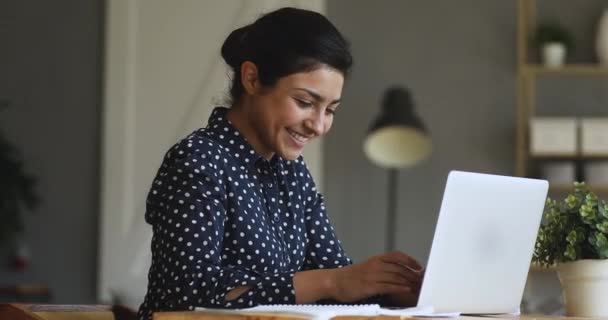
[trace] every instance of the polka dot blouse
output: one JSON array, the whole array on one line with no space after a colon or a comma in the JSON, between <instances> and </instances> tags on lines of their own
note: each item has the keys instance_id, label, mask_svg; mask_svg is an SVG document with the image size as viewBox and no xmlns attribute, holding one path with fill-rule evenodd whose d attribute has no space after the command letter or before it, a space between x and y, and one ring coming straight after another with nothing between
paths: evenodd
<instances>
[{"instance_id":1,"label":"polka dot blouse","mask_svg":"<svg viewBox=\"0 0 608 320\"><path fill-rule=\"evenodd\" d=\"M295 294L292 281L295 272L312 269L341 267L352 263L345 254L326 215L323 197L318 193L312 178L301 157L293 161L287 161L275 156L269 161L258 155L226 118L227 109L219 107L213 111L207 127L194 132L171 148L167 153L148 194L145 220L153 226L152 255L147 294L139 312L139 319L151 319L152 311L191 310L196 307L223 308L243 308L261 304L295 304ZM230 290L242 286L248 286L252 288L235 300L226 301L225 296Z\"/></svg>"}]
</instances>

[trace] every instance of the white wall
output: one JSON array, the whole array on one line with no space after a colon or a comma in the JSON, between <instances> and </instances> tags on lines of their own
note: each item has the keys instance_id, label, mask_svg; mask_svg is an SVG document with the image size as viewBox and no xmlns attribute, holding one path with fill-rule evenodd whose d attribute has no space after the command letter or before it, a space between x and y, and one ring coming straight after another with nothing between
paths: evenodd
<instances>
[{"instance_id":1,"label":"white wall","mask_svg":"<svg viewBox=\"0 0 608 320\"><path fill-rule=\"evenodd\" d=\"M106 55L104 106L102 185L102 224L101 228L98 294L105 301L118 297L135 308L142 301L147 281L147 271L150 261L150 228L143 220L146 193L166 150L179 139L195 129L204 126L212 108L222 102L227 91L228 71L220 57L220 46L229 33L235 28L251 22L262 13L281 6L298 6L324 12L324 0L306 1L251 1L241 0L219 1L184 0L175 1L155 0L108 0L107 5ZM318 184L322 186L321 167L322 150L320 142L307 147L305 157Z\"/></svg>"}]
</instances>

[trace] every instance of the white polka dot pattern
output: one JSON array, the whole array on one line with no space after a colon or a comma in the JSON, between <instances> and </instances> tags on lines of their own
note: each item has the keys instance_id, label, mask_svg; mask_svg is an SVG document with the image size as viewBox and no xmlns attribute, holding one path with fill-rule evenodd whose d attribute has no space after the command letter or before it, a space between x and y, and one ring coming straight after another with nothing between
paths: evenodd
<instances>
[{"instance_id":1,"label":"white polka dot pattern","mask_svg":"<svg viewBox=\"0 0 608 320\"><path fill-rule=\"evenodd\" d=\"M318 192L302 158L292 161L286 161L277 156L268 161L259 156L225 117L228 109L219 107L213 111L207 127L196 131L171 148L167 153L148 194L145 220L153 226L152 263L148 277L148 291L139 311L139 319L151 319L151 313L156 311L191 310L198 306L218 308L238 308L264 304L295 304L295 294L292 281L295 272L312 269L341 267L352 263L343 250L326 215L323 198ZM225 295L238 286L248 286L252 288L233 301L226 301Z\"/></svg>"}]
</instances>

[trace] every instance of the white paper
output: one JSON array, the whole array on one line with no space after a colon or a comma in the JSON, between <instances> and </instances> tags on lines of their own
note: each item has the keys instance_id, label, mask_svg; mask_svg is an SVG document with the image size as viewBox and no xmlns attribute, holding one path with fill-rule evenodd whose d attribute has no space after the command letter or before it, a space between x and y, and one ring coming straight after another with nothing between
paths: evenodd
<instances>
[{"instance_id":1,"label":"white paper","mask_svg":"<svg viewBox=\"0 0 608 320\"><path fill-rule=\"evenodd\" d=\"M369 304L365 305L260 305L255 307L242 309L219 309L197 308L194 310L217 313L244 314L275 313L286 314L290 314L298 316L304 316L316 320L328 320L337 316L379 316L377 315L408 317L458 317L461 313L434 313L432 307L391 308L383 308L376 304Z\"/></svg>"},{"instance_id":2,"label":"white paper","mask_svg":"<svg viewBox=\"0 0 608 320\"><path fill-rule=\"evenodd\" d=\"M376 304L370 304L368 305L262 305L251 308L242 309L242 311L281 313L285 312L289 313L306 314L316 320L327 320L337 316L345 315L368 316L377 316L380 306Z\"/></svg>"},{"instance_id":3,"label":"white paper","mask_svg":"<svg viewBox=\"0 0 608 320\"><path fill-rule=\"evenodd\" d=\"M389 309L385 308L381 308L378 315L394 316L409 317L426 317L441 318L439 317L449 318L460 317L460 312L446 313L435 313L432 307L411 307L409 308L396 309L394 308Z\"/></svg>"}]
</instances>

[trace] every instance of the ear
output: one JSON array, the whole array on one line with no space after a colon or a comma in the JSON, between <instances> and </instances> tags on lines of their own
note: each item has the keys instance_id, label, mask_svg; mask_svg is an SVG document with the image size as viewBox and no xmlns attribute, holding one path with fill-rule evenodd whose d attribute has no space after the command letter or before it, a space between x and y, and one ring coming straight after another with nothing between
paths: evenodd
<instances>
[{"instance_id":1,"label":"ear","mask_svg":"<svg viewBox=\"0 0 608 320\"><path fill-rule=\"evenodd\" d=\"M246 61L241 64L241 82L243 86L245 92L249 94L254 94L258 92L260 85L258 77L258 71L257 67L252 61Z\"/></svg>"}]
</instances>

